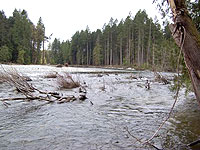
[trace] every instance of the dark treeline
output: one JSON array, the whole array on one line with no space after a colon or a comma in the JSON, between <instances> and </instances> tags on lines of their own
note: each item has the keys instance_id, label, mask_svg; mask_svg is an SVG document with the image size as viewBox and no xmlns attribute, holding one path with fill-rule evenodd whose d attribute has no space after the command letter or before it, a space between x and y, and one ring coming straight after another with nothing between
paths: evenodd
<instances>
[{"instance_id":1,"label":"dark treeline","mask_svg":"<svg viewBox=\"0 0 200 150\"><path fill-rule=\"evenodd\" d=\"M94 32L90 31L89 26L84 30L78 31L72 36L71 40L61 41L57 38L48 46L48 50L44 50L44 42L49 40L45 33L45 27L40 17L38 22L35 26L28 17L28 13L24 10L23 11L15 9L12 16L8 18L5 16L4 11L0 11L0 62L6 63L10 62L22 64L62 64L67 63L73 65L99 65L103 66L108 65L116 65L131 66L139 68L160 68L164 70L175 70L178 56L179 50L171 37L171 34L168 28L167 22L162 28L157 19L153 19L149 18L145 11L138 11L136 16L128 15L125 20L118 21L118 20L111 18L109 22L104 25L102 29L98 29ZM198 29L200 30L199 24L199 1L187 3L191 16L195 22Z\"/></svg>"},{"instance_id":2,"label":"dark treeline","mask_svg":"<svg viewBox=\"0 0 200 150\"><path fill-rule=\"evenodd\" d=\"M144 67L158 67L170 70L174 70L177 56L178 49L172 39L167 26L162 30L160 25L157 20L153 20L149 18L145 11L138 11L135 16L128 15L126 19L119 22L111 18L108 24L105 24L102 29L98 29L94 32L91 32L88 27L83 31L78 31L72 36L71 40L63 41L62 42L56 38L49 46L48 50L44 50L44 42L49 39L45 35L45 27L40 17L36 26L34 25L28 17L26 10L20 11L15 9L12 16L8 18L5 15L3 11L0 11L0 62L10 62L22 64L61 64L68 63L74 65L115 65L134 66L139 68Z\"/></svg>"},{"instance_id":3,"label":"dark treeline","mask_svg":"<svg viewBox=\"0 0 200 150\"><path fill-rule=\"evenodd\" d=\"M73 35L71 41L66 41L60 42L59 39L55 39L51 46L52 63L68 63L74 65L117 65L134 66L139 68L144 67L152 67L161 68L169 70L174 70L176 66L175 65L177 61L177 55L178 50L175 44L171 38L171 34L168 29L168 23L164 28L164 30L162 30L160 25L157 20L153 20L149 18L145 11L140 10L134 17L130 15L124 20L119 21L111 18L108 24L104 25L102 30L99 29L94 32L90 32L89 27L86 28L86 30L78 31Z\"/></svg>"},{"instance_id":4,"label":"dark treeline","mask_svg":"<svg viewBox=\"0 0 200 150\"><path fill-rule=\"evenodd\" d=\"M132 66L140 68L145 67L145 68L150 67L161 68L167 70L174 70L176 66L178 50L171 37L171 34L168 29L168 24L161 30L161 26L155 18L154 22L151 18L149 18L145 11L138 11L135 16L128 15L125 20L119 21L111 18L108 24L105 24L102 29L98 29L94 32L91 32L88 27L84 30L78 31L72 36L71 40L63 41L61 42L58 38L54 39L53 43L49 45L49 50L44 50L44 42L49 39L45 35L45 27L40 17L36 26L34 25L28 17L28 13L24 10L22 11L14 9L13 16L7 18L2 10L0 13L0 62L10 62L22 64L62 64L67 63L73 65L117 65Z\"/></svg>"},{"instance_id":5,"label":"dark treeline","mask_svg":"<svg viewBox=\"0 0 200 150\"><path fill-rule=\"evenodd\" d=\"M12 16L8 18L5 15L4 11L0 11L0 62L10 62L22 64L40 64L45 61L42 61L42 57L41 49L42 45L47 38L45 36L45 28L41 18L39 18L37 25L34 25L28 17L28 15L26 11L25 10L21 11L19 9L19 11L15 9Z\"/></svg>"}]
</instances>

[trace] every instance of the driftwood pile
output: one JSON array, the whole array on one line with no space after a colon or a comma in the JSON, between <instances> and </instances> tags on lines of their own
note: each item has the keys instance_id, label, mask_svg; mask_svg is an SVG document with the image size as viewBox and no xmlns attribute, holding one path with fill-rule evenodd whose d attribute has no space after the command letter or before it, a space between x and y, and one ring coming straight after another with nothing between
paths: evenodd
<instances>
[{"instance_id":1,"label":"driftwood pile","mask_svg":"<svg viewBox=\"0 0 200 150\"><path fill-rule=\"evenodd\" d=\"M170 82L163 76L157 72L154 72L155 80L157 82L159 82L165 84L170 84Z\"/></svg>"},{"instance_id":2,"label":"driftwood pile","mask_svg":"<svg viewBox=\"0 0 200 150\"><path fill-rule=\"evenodd\" d=\"M79 96L75 97L74 95L63 96L63 94L56 92L42 91L36 88L30 83L27 81L31 81L25 77L21 75L15 70L13 69L12 71L8 71L4 70L4 72L0 72L0 82L5 82L10 85L10 86L15 87L18 92L22 93L22 97L6 98L0 98L0 101L6 106L11 105L7 102L10 101L19 100L28 101L35 100L46 101L50 103L53 102L62 103L71 102L77 100L84 100L87 98L86 95L86 91L84 87L81 87L80 83L74 81L70 75L64 76L59 75L59 79L60 77L62 81L66 81L63 83L66 87L66 85L72 86L68 88L71 88L80 87L79 92ZM68 83L72 82L72 84L71 85ZM62 83L60 80L60 84ZM63 78L66 77L67 79Z\"/></svg>"}]
</instances>

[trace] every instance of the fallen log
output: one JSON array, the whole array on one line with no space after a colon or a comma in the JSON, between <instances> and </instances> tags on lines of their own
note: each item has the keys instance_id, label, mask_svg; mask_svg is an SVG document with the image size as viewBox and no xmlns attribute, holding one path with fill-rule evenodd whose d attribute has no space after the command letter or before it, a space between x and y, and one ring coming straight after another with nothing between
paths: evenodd
<instances>
[{"instance_id":1,"label":"fallen log","mask_svg":"<svg viewBox=\"0 0 200 150\"><path fill-rule=\"evenodd\" d=\"M200 143L200 139L197 140L188 144L186 145L190 147L191 147L196 145Z\"/></svg>"}]
</instances>

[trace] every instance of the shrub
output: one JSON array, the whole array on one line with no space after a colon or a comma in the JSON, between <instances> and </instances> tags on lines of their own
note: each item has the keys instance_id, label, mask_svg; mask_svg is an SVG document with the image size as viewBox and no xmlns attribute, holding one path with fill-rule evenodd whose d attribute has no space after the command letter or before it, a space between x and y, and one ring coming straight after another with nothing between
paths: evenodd
<instances>
[{"instance_id":1,"label":"shrub","mask_svg":"<svg viewBox=\"0 0 200 150\"><path fill-rule=\"evenodd\" d=\"M58 75L57 78L57 82L60 88L69 89L80 87L80 82L76 81L74 81L74 80L70 74L66 73L63 75Z\"/></svg>"}]
</instances>

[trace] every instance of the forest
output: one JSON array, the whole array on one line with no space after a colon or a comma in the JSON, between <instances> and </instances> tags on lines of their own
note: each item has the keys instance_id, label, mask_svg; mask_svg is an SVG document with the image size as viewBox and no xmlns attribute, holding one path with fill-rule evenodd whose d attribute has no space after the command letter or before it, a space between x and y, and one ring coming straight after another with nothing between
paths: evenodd
<instances>
[{"instance_id":1,"label":"forest","mask_svg":"<svg viewBox=\"0 0 200 150\"><path fill-rule=\"evenodd\" d=\"M171 34L168 28L168 22L162 28L161 26L156 18L155 19L149 18L145 10L139 10L134 17L131 13L123 20L119 21L116 19L111 18L109 22L102 27L101 29L91 32L88 26L85 30L78 31L72 36L71 40L61 41L57 38L54 39L51 44L50 42L47 50L44 49L44 43L47 43L48 38L45 34L45 26L42 21L42 18L39 18L37 25L34 25L28 17L28 13L24 10L23 11L14 9L13 16L7 18L2 10L0 13L0 52L0 62L8 63L9 62L21 64L62 64L67 63L71 65L86 65L105 66L110 65L119 66L130 66L138 68L149 68L151 67L162 68L163 70L174 71L176 67L176 58L178 54L178 49L175 43L171 37Z\"/></svg>"},{"instance_id":2,"label":"forest","mask_svg":"<svg viewBox=\"0 0 200 150\"><path fill-rule=\"evenodd\" d=\"M67 63L71 65L80 65L109 66L107 65L116 66L127 66L142 69L155 68L167 71L175 71L177 66L177 58L179 54L179 49L173 39L168 26L169 22L165 21L161 26L157 18L149 18L145 10L139 10L134 17L130 12L125 20L117 21L119 20L111 18L109 22L104 24L102 28L95 31L91 32L88 25L85 30L78 31L72 36L70 40L60 41L59 38L55 38L52 43L49 43L50 36L45 35L45 26L40 16L38 22L35 26L28 16L28 12L25 10L19 10L15 9L12 16L8 18L3 11L0 11L0 62L4 63L33 64L63 64ZM197 29L200 30L199 11L199 1L188 2L188 7L191 15L196 24ZM48 48L46 50L44 44L48 44Z\"/></svg>"},{"instance_id":3,"label":"forest","mask_svg":"<svg viewBox=\"0 0 200 150\"><path fill-rule=\"evenodd\" d=\"M134 17L130 13L125 20L118 21L117 19L111 18L109 22L102 27L102 29L98 29L95 31L91 32L88 25L85 30L78 31L72 36L71 40L61 41L56 37L52 43L49 43L48 50L44 50L44 43L49 39L45 34L45 27L42 21L42 18L39 18L37 25L34 25L28 17L28 13L24 10L23 11L14 9L13 16L7 18L2 10L0 13L0 52L1 50L0 59L1 62L9 62L23 64L62 64L67 63L73 65L91 65L100 66L114 65L133 66L137 68L161 68L168 71L174 71L176 67L178 52L179 51L174 41L171 36L171 33L168 28L168 24L167 20L163 25L160 25L157 19L149 18L145 10L139 10ZM196 21L200 21L197 18L196 16Z\"/></svg>"},{"instance_id":4,"label":"forest","mask_svg":"<svg viewBox=\"0 0 200 150\"><path fill-rule=\"evenodd\" d=\"M0 147L7 149L56 149L60 148L83 149L144 149L168 150L175 149L200 149L199 111L200 97L200 33L200 0L153 0L166 20L162 24L158 19L149 17L145 10L139 10L134 16L130 12L125 19L118 20L112 17L102 28L92 32L89 26L82 30L75 32L70 39L61 41L59 37L51 39L52 35L47 35L45 29L48 25L44 25L42 17L39 18L36 25L31 21L26 10L14 10L12 16L7 17L2 9L0 13L0 100L0 120L2 124L0 128ZM167 14L171 21L167 21Z\"/></svg>"}]
</instances>

